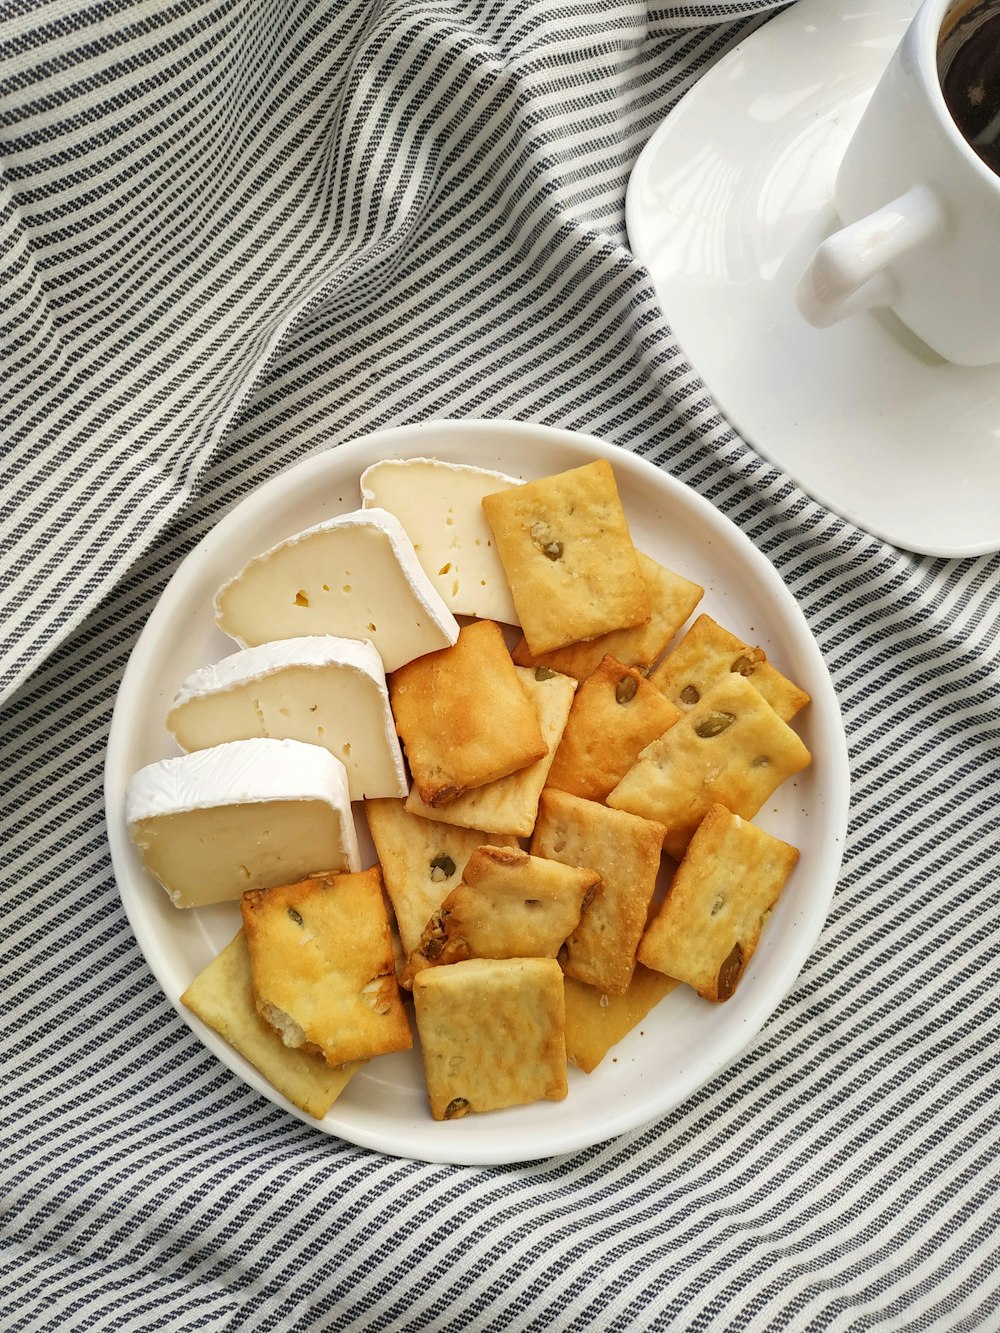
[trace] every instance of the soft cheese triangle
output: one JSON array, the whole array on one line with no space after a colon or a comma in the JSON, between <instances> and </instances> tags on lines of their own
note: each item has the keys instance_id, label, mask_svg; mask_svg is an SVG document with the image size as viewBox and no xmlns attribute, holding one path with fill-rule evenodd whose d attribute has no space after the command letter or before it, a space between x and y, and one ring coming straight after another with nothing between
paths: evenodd
<instances>
[{"instance_id":1,"label":"soft cheese triangle","mask_svg":"<svg viewBox=\"0 0 1000 1333\"><path fill-rule=\"evenodd\" d=\"M247 648L194 672L184 681L167 716L167 726L185 752L200 750L232 740L260 737L297 740L324 747L342 761L347 771L351 800L406 796L408 785L401 752L392 717L382 660L372 643L332 636L310 636Z\"/></svg>"},{"instance_id":2,"label":"soft cheese triangle","mask_svg":"<svg viewBox=\"0 0 1000 1333\"><path fill-rule=\"evenodd\" d=\"M218 589L214 610L219 627L244 648L278 640L321 634L372 641L389 673L419 656L452 645L458 636L458 623L428 579L398 518L386 511L374 508L342 515L302 531L251 560L238 575Z\"/></svg>"},{"instance_id":3,"label":"soft cheese triangle","mask_svg":"<svg viewBox=\"0 0 1000 1333\"><path fill-rule=\"evenodd\" d=\"M185 908L238 899L245 889L275 887L316 873L360 870L359 847L351 810L347 773L342 763L325 749L297 741L260 738L236 741L151 764L133 774L126 791L126 823L147 870L163 885L175 906Z\"/></svg>"},{"instance_id":4,"label":"soft cheese triangle","mask_svg":"<svg viewBox=\"0 0 1000 1333\"><path fill-rule=\"evenodd\" d=\"M399 517L426 574L452 613L520 625L507 579L482 509L482 497L522 484L518 479L487 469L426 458L382 460L368 467L360 476L363 508L379 507Z\"/></svg>"}]
</instances>

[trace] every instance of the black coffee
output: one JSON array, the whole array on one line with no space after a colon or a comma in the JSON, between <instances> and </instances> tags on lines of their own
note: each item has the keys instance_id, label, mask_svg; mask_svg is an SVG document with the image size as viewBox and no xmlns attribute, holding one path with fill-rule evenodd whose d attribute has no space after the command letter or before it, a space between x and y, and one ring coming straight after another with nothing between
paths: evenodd
<instances>
[{"instance_id":1,"label":"black coffee","mask_svg":"<svg viewBox=\"0 0 1000 1333\"><path fill-rule=\"evenodd\" d=\"M982 160L994 171L1000 174L1000 0L982 0L971 7L959 6L960 14L953 23L945 22L938 52L938 66L945 100L959 130Z\"/></svg>"}]
</instances>

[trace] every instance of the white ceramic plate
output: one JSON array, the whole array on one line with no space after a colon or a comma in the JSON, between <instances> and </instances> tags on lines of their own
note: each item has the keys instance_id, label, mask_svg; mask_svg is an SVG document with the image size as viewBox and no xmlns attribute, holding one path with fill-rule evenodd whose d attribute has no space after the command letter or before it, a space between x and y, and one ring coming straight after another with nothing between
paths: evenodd
<instances>
[{"instance_id":1,"label":"white ceramic plate","mask_svg":"<svg viewBox=\"0 0 1000 1333\"><path fill-rule=\"evenodd\" d=\"M672 111L641 153L628 184L626 214L630 246L649 271L665 317L720 408L743 437L823 504L867 531L907 550L938 556L972 556L1000 548L1000 366L967 369L942 362L886 311L867 312L826 330L812 329L798 313L793 292L817 244L839 226L832 201L836 169L862 112L917 6L917 0L863 0L849 7L826 0L799 0L720 59Z\"/></svg>"},{"instance_id":2,"label":"white ceramic plate","mask_svg":"<svg viewBox=\"0 0 1000 1333\"><path fill-rule=\"evenodd\" d=\"M315 522L360 507L359 475L369 463L384 457L431 456L491 468L525 478L566 470L603 455L612 462L636 546L707 589L701 607L739 635L763 646L775 663L811 693L813 701L796 725L815 757L812 767L780 788L757 822L801 849L801 860L733 1000L715 1007L680 987L589 1076L571 1069L568 1098L444 1123L430 1119L417 1051L378 1058L356 1077L319 1127L324 1132L389 1154L457 1164L494 1164L538 1159L578 1150L649 1122L684 1101L742 1052L790 989L823 926L841 858L849 795L846 746L835 696L819 651L796 604L773 568L748 540L703 498L636 456L581 435L526 424L452 421L421 424L371 435L307 460L262 486L225 517L181 565L158 602L132 654L116 703L106 763L107 820L114 867L124 907L149 965L177 1010L217 1057L272 1101L308 1122L228 1046L177 1002L182 991L239 929L239 907L233 903L196 911L178 911L144 871L126 832L123 813L126 782L139 767L177 752L163 722L176 688L191 670L234 651L235 645L215 627L211 608L216 588L261 550ZM360 835L372 846L359 811Z\"/></svg>"}]
</instances>

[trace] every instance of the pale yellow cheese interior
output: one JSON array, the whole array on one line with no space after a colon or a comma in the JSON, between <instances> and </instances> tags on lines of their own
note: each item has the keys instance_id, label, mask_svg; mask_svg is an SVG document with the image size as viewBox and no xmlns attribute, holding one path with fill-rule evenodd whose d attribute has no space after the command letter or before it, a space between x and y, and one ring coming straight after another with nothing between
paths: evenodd
<instances>
[{"instance_id":1,"label":"pale yellow cheese interior","mask_svg":"<svg viewBox=\"0 0 1000 1333\"><path fill-rule=\"evenodd\" d=\"M237 899L248 888L268 888L302 879L315 872L349 870L338 813L325 801L304 799L230 804L143 818L134 822L129 831L141 853L144 865L166 889L176 907L197 907Z\"/></svg>"},{"instance_id":2,"label":"pale yellow cheese interior","mask_svg":"<svg viewBox=\"0 0 1000 1333\"><path fill-rule=\"evenodd\" d=\"M444 647L455 639L450 626L439 621L415 592L414 577L425 578L414 555L412 572L403 569L386 534L376 527L353 526L312 532L275 549L251 563L238 578L219 591L217 606L219 626L246 646L302 636L331 635L374 642L388 672L417 656ZM455 624L443 603L440 612Z\"/></svg>"},{"instance_id":3,"label":"pale yellow cheese interior","mask_svg":"<svg viewBox=\"0 0 1000 1333\"><path fill-rule=\"evenodd\" d=\"M232 688L189 698L169 713L168 726L182 747L190 752L233 740L265 737L296 740L324 747L341 760L347 771L352 800L405 794L400 761L394 761L390 740L392 729L387 700L368 675L334 665L325 667L291 666Z\"/></svg>"}]
</instances>

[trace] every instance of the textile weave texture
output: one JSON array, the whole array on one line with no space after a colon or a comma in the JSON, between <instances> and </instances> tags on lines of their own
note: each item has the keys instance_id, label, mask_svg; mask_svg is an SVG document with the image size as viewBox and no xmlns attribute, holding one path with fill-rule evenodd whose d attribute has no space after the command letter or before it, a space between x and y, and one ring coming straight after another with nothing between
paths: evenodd
<instances>
[{"instance_id":1,"label":"textile weave texture","mask_svg":"<svg viewBox=\"0 0 1000 1333\"><path fill-rule=\"evenodd\" d=\"M652 131L712 62L769 17L764 5L402 0L5 0L0 9L2 121L3 743L8 776L3 843L0 1324L5 1330L536 1330L1000 1330L1000 1027L998 773L1000 769L1000 556L951 562L899 552L825 511L730 430L676 343L646 273L628 251L623 204L629 172ZM430 1165L354 1148L286 1115L221 1066L176 1014L142 957L118 899L106 841L101 769L116 689L146 617L183 556L242 496L292 463L381 426L458 417L515 418L582 430L643 456L709 499L768 556L799 603L827 662L844 716L852 770L850 835L828 924L791 993L738 1061L676 1111L630 1135L560 1159L493 1168Z\"/></svg>"}]
</instances>

